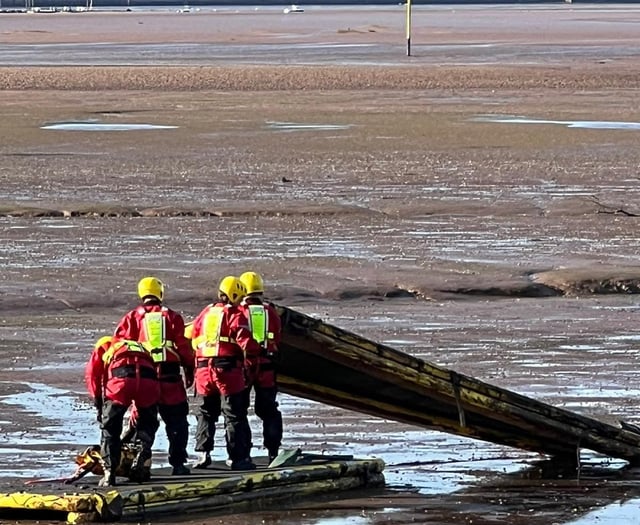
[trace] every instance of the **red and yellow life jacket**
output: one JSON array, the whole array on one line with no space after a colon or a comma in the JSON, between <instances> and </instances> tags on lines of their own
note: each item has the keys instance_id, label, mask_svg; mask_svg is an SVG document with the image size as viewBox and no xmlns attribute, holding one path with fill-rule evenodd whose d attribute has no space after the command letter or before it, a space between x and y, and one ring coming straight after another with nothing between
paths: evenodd
<instances>
[{"instance_id":1,"label":"red and yellow life jacket","mask_svg":"<svg viewBox=\"0 0 640 525\"><path fill-rule=\"evenodd\" d=\"M166 338L166 326L168 309L164 307L159 311L146 311L144 307L140 307L139 312L142 316L142 320L139 341L152 357L155 363L160 363L172 360L180 360L179 356L175 350L174 342ZM168 357L173 354L175 359Z\"/></svg>"},{"instance_id":2,"label":"red and yellow life jacket","mask_svg":"<svg viewBox=\"0 0 640 525\"><path fill-rule=\"evenodd\" d=\"M247 316L251 333L254 340L261 345L264 349L268 349L269 343L273 343L274 337L274 333L269 331L269 313L267 308L261 304L245 304L247 311Z\"/></svg>"},{"instance_id":3,"label":"red and yellow life jacket","mask_svg":"<svg viewBox=\"0 0 640 525\"><path fill-rule=\"evenodd\" d=\"M191 342L196 352L196 358L209 358L228 355L234 353L235 347L235 340L227 335L222 334L223 321L226 309L230 308L232 305L211 305L202 322L202 326L201 333Z\"/></svg>"}]
</instances>

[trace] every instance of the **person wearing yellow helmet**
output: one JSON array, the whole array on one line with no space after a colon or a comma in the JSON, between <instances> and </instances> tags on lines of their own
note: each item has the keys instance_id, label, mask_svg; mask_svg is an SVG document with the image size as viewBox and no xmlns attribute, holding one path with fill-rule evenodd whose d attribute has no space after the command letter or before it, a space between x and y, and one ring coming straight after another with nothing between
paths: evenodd
<instances>
[{"instance_id":1,"label":"person wearing yellow helmet","mask_svg":"<svg viewBox=\"0 0 640 525\"><path fill-rule=\"evenodd\" d=\"M225 300L228 304L237 305L239 304L246 293L246 289L240 280L234 276L227 276L221 280L218 286L218 299Z\"/></svg>"},{"instance_id":2,"label":"person wearing yellow helmet","mask_svg":"<svg viewBox=\"0 0 640 525\"><path fill-rule=\"evenodd\" d=\"M164 423L169 444L169 459L173 475L186 475L191 473L185 464L188 459L187 447L188 439L188 419L189 407L186 389L192 386L194 379L194 356L189 342L185 335L185 323L182 315L164 305L165 286L158 278L150 276L141 279L138 283L137 289L141 304L124 315L116 327L115 336L140 342L152 356L157 370L161 391L161 396L158 407L160 416Z\"/></svg>"},{"instance_id":3,"label":"person wearing yellow helmet","mask_svg":"<svg viewBox=\"0 0 640 525\"><path fill-rule=\"evenodd\" d=\"M104 477L99 481L100 486L112 486L116 484L116 469L120 463L121 455L121 435L125 413L132 403L137 407L137 437L142 446L133 463L130 474L130 480L141 482L151 473L147 470L152 455L151 451L158 425L158 402L160 398L160 388L154 363L151 356L141 344L134 341L122 340L112 336L105 336L98 340L85 369L85 378L88 391L98 411L97 418L101 425L101 456L104 463Z\"/></svg>"},{"instance_id":4,"label":"person wearing yellow helmet","mask_svg":"<svg viewBox=\"0 0 640 525\"><path fill-rule=\"evenodd\" d=\"M248 408L251 398L251 391L254 390L254 412L262 420L263 434L263 445L267 449L270 464L278 454L282 439L283 431L282 415L278 408L276 376L276 364L279 344L281 336L281 322L278 313L273 305L263 300L264 284L262 277L254 271L247 271L240 276L240 280L245 286L247 293L241 304L245 312L253 338L261 345L261 352L259 356L247 356L245 363L247 380L247 388L245 392L245 402Z\"/></svg>"},{"instance_id":5,"label":"person wearing yellow helmet","mask_svg":"<svg viewBox=\"0 0 640 525\"><path fill-rule=\"evenodd\" d=\"M192 344L196 354L195 388L197 396L196 417L197 421L195 450L201 453L201 458L194 468L207 468L211 463L211 453L214 443L215 426L221 413L225 422L227 452L230 459L231 470L248 470L256 468L250 459L251 437L244 394L246 386L243 365L244 355L257 355L261 349L248 328L248 322L239 304L246 292L240 280L234 276L227 276L218 283L217 301L206 306L194 320L192 327Z\"/></svg>"},{"instance_id":6,"label":"person wearing yellow helmet","mask_svg":"<svg viewBox=\"0 0 640 525\"><path fill-rule=\"evenodd\" d=\"M241 274L239 278L241 282L245 287L247 295L257 295L262 296L264 293L264 282L262 277L257 273L252 271L248 271Z\"/></svg>"},{"instance_id":7,"label":"person wearing yellow helmet","mask_svg":"<svg viewBox=\"0 0 640 525\"><path fill-rule=\"evenodd\" d=\"M143 277L138 283L137 289L139 298L144 301L148 299L154 299L161 302L164 296L164 284L158 279L154 277Z\"/></svg>"}]
</instances>

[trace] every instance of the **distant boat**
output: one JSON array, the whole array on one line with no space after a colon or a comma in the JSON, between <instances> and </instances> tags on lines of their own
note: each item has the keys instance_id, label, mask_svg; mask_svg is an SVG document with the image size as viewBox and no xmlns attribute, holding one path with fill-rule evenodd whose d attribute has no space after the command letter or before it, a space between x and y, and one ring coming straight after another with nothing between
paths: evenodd
<instances>
[{"instance_id":1,"label":"distant boat","mask_svg":"<svg viewBox=\"0 0 640 525\"><path fill-rule=\"evenodd\" d=\"M295 4L291 4L291 5L283 10L284 14L297 13L303 13L304 9Z\"/></svg>"}]
</instances>

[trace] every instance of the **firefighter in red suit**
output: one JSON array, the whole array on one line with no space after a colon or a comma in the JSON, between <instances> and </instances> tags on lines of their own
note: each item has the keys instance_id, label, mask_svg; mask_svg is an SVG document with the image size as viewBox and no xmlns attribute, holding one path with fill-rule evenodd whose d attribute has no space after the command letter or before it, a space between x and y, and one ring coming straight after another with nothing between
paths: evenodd
<instances>
[{"instance_id":1,"label":"firefighter in red suit","mask_svg":"<svg viewBox=\"0 0 640 525\"><path fill-rule=\"evenodd\" d=\"M245 392L247 408L251 399L251 389L255 394L254 406L255 414L262 420L263 434L263 445L267 449L270 463L278 455L283 433L282 415L278 408L276 377L276 365L278 346L281 336L281 320L273 305L263 300L264 284L262 277L254 272L245 272L239 277L246 289L246 295L241 304L245 311L253 337L261 346L260 356L248 356L245 362L247 382L247 388Z\"/></svg>"},{"instance_id":2,"label":"firefighter in red suit","mask_svg":"<svg viewBox=\"0 0 640 525\"><path fill-rule=\"evenodd\" d=\"M150 353L156 366L161 393L158 409L165 426L169 445L169 462L173 468L172 475L186 475L191 472L185 465L187 460L188 422L189 405L186 391L194 382L194 355L189 342L184 335L185 325L183 317L178 313L163 305L164 287L163 283L155 277L145 277L138 282L138 295L142 301L141 305L129 312L121 319L115 331L115 336L141 342ZM184 382L180 370L184 370Z\"/></svg>"},{"instance_id":3,"label":"firefighter in red suit","mask_svg":"<svg viewBox=\"0 0 640 525\"><path fill-rule=\"evenodd\" d=\"M194 468L205 468L211 464L210 452L213 448L216 423L221 413L225 416L226 444L232 470L247 470L255 468L250 458L251 436L244 394L246 387L244 364L245 355L257 355L262 349L253 338L248 326L248 321L239 304L245 292L241 282L235 276L228 276L221 280L218 289L218 302L206 306L193 322L192 344L196 351L196 369L195 386L198 399L197 409L196 450L202 453L201 458Z\"/></svg>"},{"instance_id":4,"label":"firefighter in red suit","mask_svg":"<svg viewBox=\"0 0 640 525\"><path fill-rule=\"evenodd\" d=\"M101 453L104 463L104 477L99 481L100 486L112 486L116 484L115 472L121 460L121 435L124 416L130 405L135 402L137 409L137 438L142 448L136 457L131 469L130 479L140 482L145 479L145 464L150 463L152 446L158 426L157 413L157 404L160 398L160 387L157 378L156 367L150 354L139 342L120 340L107 335L97 342L85 369L85 378L88 390L98 411L97 419L101 424Z\"/></svg>"}]
</instances>

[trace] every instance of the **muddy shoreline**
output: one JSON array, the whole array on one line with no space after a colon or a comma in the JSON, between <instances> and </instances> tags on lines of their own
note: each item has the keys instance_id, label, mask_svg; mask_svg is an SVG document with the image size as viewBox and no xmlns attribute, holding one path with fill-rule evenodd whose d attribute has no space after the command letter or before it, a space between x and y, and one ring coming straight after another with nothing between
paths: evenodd
<instances>
[{"instance_id":1,"label":"muddy shoreline","mask_svg":"<svg viewBox=\"0 0 640 525\"><path fill-rule=\"evenodd\" d=\"M446 8L424 11L415 20L415 58L404 57L403 17L394 10L307 12L294 24L280 13L196 14L101 13L0 16L0 138L0 265L0 438L0 484L16 488L28 477L69 473L74 452L98 438L81 371L92 345L136 302L135 282L150 273L167 282L167 302L190 319L210 300L219 277L252 269L264 274L271 300L424 359L514 391L606 422L640 422L637 355L640 266L638 262L638 88L635 20L640 19L636 6L562 6ZM340 520L351 523L569 523L634 522L639 496L636 470L584 451L582 472L559 472L547 458L282 396L286 447L383 458L386 463L387 491L340 500L296 503L287 512L266 510L223 520L227 523L318 524ZM194 523L218 523L222 518L184 517ZM155 457L164 460L164 438L160 434Z\"/></svg>"}]
</instances>

